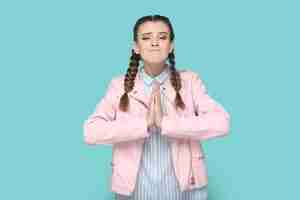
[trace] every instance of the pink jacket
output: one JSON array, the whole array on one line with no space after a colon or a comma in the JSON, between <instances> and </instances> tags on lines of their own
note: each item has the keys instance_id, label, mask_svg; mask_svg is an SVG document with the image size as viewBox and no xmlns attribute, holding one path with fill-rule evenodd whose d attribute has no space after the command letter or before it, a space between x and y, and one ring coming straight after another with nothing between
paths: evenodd
<instances>
[{"instance_id":1,"label":"pink jacket","mask_svg":"<svg viewBox=\"0 0 300 200\"><path fill-rule=\"evenodd\" d=\"M198 74L190 70L184 70L180 72L182 83L182 87L180 93L186 106L184 111L179 110L176 112L173 102L176 94L169 80L166 80L162 88L165 92L167 101L167 115L163 117L161 128L161 134L168 136L171 142L173 163L175 174L179 183L181 191L188 190L206 185L208 183L206 166L204 161L205 156L200 142L211 138L228 135L230 123L230 115L226 112L222 106L215 101L208 95L205 87ZM134 189L141 158L144 139L149 136L147 130L146 115L148 108L149 99L144 92L144 85L143 81L137 73L134 89L129 93L130 105L128 113L120 111L118 107L120 98L124 91L123 86L123 74L112 79L104 96L97 105L95 110L84 123L83 127L84 131L84 142L91 145L104 144L108 144L113 146L111 185L111 190L121 194L128 195L132 193Z\"/></svg>"}]
</instances>

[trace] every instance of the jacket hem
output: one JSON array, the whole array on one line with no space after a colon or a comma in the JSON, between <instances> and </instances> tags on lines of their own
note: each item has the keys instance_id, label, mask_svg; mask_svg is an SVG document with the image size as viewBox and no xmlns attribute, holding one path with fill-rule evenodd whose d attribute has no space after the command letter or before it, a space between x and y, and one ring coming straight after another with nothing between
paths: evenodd
<instances>
[{"instance_id":1,"label":"jacket hem","mask_svg":"<svg viewBox=\"0 0 300 200\"><path fill-rule=\"evenodd\" d=\"M115 187L111 187L111 191L119 194L130 196L132 193L133 192L128 189L126 188Z\"/></svg>"}]
</instances>

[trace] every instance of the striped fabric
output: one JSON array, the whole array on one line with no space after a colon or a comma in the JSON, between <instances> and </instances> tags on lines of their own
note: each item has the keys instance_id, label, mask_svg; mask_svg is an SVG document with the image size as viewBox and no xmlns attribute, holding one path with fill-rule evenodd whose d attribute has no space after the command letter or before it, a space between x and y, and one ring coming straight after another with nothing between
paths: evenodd
<instances>
[{"instance_id":1,"label":"striped fabric","mask_svg":"<svg viewBox=\"0 0 300 200\"><path fill-rule=\"evenodd\" d=\"M171 146L166 136L162 136L159 129L149 129L152 133L150 137L145 140L141 163L138 173L136 186L131 196L115 193L117 200L207 200L207 187L198 188L188 191L181 192L174 172L171 151ZM144 67L141 67L141 74L143 77L145 84L145 91L147 95L151 94L152 85L155 80L163 84L168 77L169 73L169 69L167 68L157 76L153 78L147 75L144 71ZM164 95L161 95L162 107L164 111Z\"/></svg>"}]
</instances>

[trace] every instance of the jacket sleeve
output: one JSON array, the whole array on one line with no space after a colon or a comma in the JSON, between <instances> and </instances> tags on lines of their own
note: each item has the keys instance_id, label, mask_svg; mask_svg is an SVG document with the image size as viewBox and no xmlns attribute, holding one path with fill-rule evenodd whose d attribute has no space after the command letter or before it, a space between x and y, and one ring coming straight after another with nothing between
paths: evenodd
<instances>
[{"instance_id":1,"label":"jacket sleeve","mask_svg":"<svg viewBox=\"0 0 300 200\"><path fill-rule=\"evenodd\" d=\"M162 134L170 137L179 138L191 139L196 140L204 140L209 139L215 137L223 136L227 135L229 131L230 121L230 117L229 113L224 110L224 108L207 94L207 91L205 86L199 77L198 73L193 73L191 85L191 90L194 102L195 111L199 114L197 115L185 117L173 116L169 116L163 117L161 124L161 128Z\"/></svg>"},{"instance_id":2,"label":"jacket sleeve","mask_svg":"<svg viewBox=\"0 0 300 200\"><path fill-rule=\"evenodd\" d=\"M114 80L111 80L108 86L107 92L97 105L93 113L85 120L83 125L84 137L84 142L89 145L104 144L110 144L138 139L148 137L147 126L146 119L139 118L128 115L129 116L121 119L116 119L117 113L117 107L119 100L116 96L116 91L117 89L114 85Z\"/></svg>"}]
</instances>

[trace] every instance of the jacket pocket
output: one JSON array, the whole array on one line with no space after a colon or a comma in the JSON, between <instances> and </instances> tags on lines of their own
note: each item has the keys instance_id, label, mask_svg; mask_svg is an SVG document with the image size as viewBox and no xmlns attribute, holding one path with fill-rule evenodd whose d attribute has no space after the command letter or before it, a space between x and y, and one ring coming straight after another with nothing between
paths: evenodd
<instances>
[{"instance_id":1,"label":"jacket pocket","mask_svg":"<svg viewBox=\"0 0 300 200\"><path fill-rule=\"evenodd\" d=\"M119 188L128 190L129 188L129 184L125 177L121 175L119 168L119 167L121 167L114 162L109 163L111 164L111 173L112 171L111 179L111 183L110 181L111 187L116 188L116 187Z\"/></svg>"}]
</instances>

